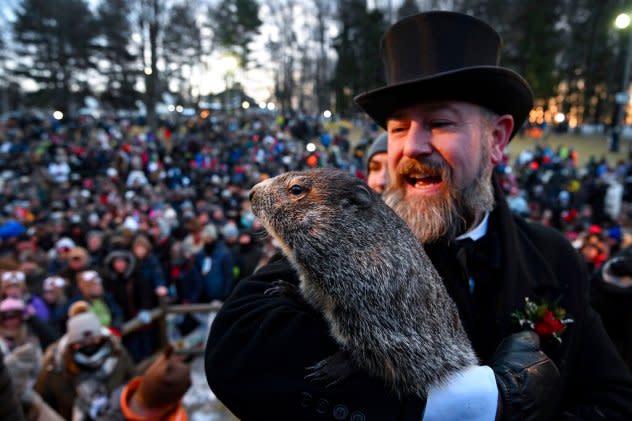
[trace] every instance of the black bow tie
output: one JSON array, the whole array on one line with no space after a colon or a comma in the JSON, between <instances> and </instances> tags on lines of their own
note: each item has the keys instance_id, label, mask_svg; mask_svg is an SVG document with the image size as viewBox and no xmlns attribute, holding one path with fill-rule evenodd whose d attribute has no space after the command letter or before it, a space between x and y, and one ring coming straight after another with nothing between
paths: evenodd
<instances>
[{"instance_id":1,"label":"black bow tie","mask_svg":"<svg viewBox=\"0 0 632 421\"><path fill-rule=\"evenodd\" d=\"M476 252L476 248L475 241L470 238L465 238L467 239L457 240L453 246L456 259L459 263L466 279L472 278L471 268L473 264L477 259Z\"/></svg>"}]
</instances>

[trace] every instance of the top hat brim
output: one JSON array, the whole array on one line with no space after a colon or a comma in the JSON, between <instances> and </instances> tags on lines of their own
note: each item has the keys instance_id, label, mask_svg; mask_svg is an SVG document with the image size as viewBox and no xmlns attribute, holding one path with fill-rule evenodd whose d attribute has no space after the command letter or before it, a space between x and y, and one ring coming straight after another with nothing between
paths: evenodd
<instances>
[{"instance_id":1,"label":"top hat brim","mask_svg":"<svg viewBox=\"0 0 632 421\"><path fill-rule=\"evenodd\" d=\"M414 104L431 101L444 100L461 101L480 105L500 115L511 114L514 120L514 127L511 137L515 135L527 118L529 113L533 106L533 94L527 82L515 72L506 68L495 66L477 66L436 74L432 76L390 85L363 93L354 98L355 102L372 118L382 127L386 129L387 120L395 111Z\"/></svg>"}]
</instances>

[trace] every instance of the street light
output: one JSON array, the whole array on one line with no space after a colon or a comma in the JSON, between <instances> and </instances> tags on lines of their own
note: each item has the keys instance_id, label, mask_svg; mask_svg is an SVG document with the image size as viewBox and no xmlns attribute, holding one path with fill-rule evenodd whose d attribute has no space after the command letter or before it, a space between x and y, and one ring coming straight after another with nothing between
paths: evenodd
<instances>
[{"instance_id":1,"label":"street light","mask_svg":"<svg viewBox=\"0 0 632 421\"><path fill-rule=\"evenodd\" d=\"M617 111L616 120L614 123L614 130L612 134L612 142L609 149L613 152L618 152L619 146L619 140L623 133L624 125L625 125L624 118L627 104L629 103L630 97L628 93L630 74L630 60L632 56L632 30L628 30L628 42L626 54L624 60L624 68L622 82L622 89L620 93L616 95L616 102L618 107ZM627 13L622 13L617 16L615 20L615 27L621 30L627 29L630 25L632 18Z\"/></svg>"}]
</instances>

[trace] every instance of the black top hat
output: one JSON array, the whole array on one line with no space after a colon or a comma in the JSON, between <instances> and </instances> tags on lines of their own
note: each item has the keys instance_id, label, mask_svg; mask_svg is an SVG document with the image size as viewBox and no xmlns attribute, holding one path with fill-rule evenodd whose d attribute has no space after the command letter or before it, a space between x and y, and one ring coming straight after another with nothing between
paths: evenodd
<instances>
[{"instance_id":1,"label":"black top hat","mask_svg":"<svg viewBox=\"0 0 632 421\"><path fill-rule=\"evenodd\" d=\"M382 38L381 53L386 73L386 86L360 94L355 99L356 103L381 126L385 128L387 119L394 111L416 103L433 100L459 100L484 106L500 115L509 114L513 116L515 125L512 137L521 127L533 105L533 95L527 82L514 71L499 66L500 50L502 42L499 34L485 22L470 16L454 12L434 11L415 15L402 19L391 26Z\"/></svg>"}]
</instances>

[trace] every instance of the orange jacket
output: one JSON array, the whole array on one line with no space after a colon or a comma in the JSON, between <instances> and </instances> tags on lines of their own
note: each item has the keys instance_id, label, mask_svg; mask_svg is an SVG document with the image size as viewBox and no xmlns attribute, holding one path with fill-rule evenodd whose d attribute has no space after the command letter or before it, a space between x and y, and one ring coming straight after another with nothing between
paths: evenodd
<instances>
[{"instance_id":1,"label":"orange jacket","mask_svg":"<svg viewBox=\"0 0 632 421\"><path fill-rule=\"evenodd\" d=\"M135 393L139 386L141 381L141 377L136 377L129 381L122 391L120 399L120 406L123 414L126 420L131 421L186 421L188 420L186 412L180 402L172 404L160 409L149 409L147 414L137 414L130 406L130 402L134 393Z\"/></svg>"}]
</instances>

